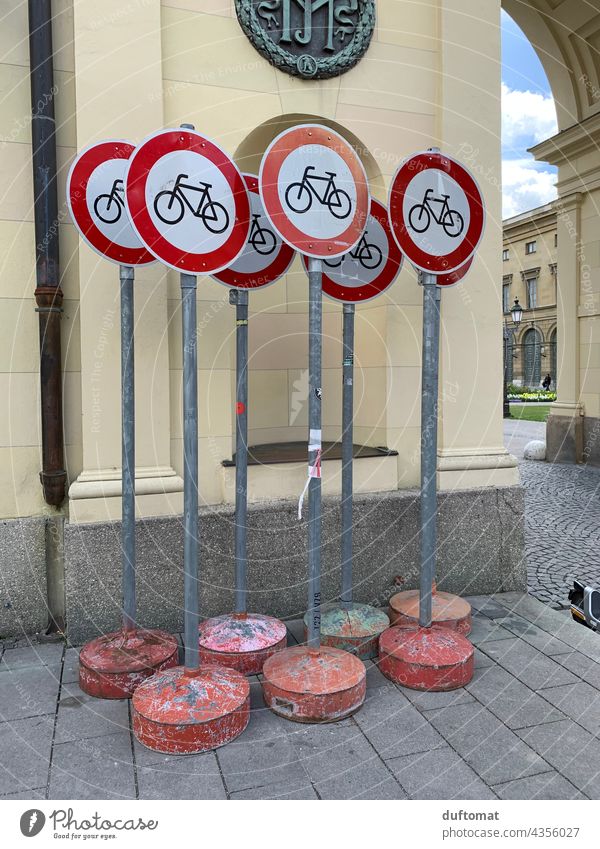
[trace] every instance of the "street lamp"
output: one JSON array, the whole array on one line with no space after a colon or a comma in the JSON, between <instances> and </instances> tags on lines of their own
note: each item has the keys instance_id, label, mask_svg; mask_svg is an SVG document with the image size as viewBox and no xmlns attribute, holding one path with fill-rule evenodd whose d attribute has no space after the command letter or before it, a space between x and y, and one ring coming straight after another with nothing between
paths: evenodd
<instances>
[{"instance_id":1,"label":"street lamp","mask_svg":"<svg viewBox=\"0 0 600 849\"><path fill-rule=\"evenodd\" d=\"M514 335L513 327L518 327L522 319L523 311L518 299L516 297L514 303L511 309L512 327L509 326L505 318L503 329L504 355L504 380L503 403L503 418L510 418L510 409L508 397L508 358L509 342Z\"/></svg>"}]
</instances>

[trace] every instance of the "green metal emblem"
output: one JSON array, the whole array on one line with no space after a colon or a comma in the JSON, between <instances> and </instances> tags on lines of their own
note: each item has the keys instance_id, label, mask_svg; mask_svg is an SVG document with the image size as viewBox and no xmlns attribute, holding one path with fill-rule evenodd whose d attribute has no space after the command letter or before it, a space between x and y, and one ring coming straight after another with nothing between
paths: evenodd
<instances>
[{"instance_id":1,"label":"green metal emblem","mask_svg":"<svg viewBox=\"0 0 600 849\"><path fill-rule=\"evenodd\" d=\"M234 0L240 25L256 49L278 69L287 73L307 79L320 79L332 77L343 73L355 65L368 48L373 32L375 20L375 0Z\"/></svg>"}]
</instances>

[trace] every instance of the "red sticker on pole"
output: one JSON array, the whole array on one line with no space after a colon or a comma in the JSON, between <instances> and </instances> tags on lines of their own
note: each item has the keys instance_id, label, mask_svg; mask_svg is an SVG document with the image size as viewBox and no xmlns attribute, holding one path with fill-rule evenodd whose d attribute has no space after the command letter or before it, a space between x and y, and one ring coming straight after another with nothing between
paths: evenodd
<instances>
[{"instance_id":1,"label":"red sticker on pole","mask_svg":"<svg viewBox=\"0 0 600 849\"><path fill-rule=\"evenodd\" d=\"M250 209L248 197L242 175L228 155L212 142L193 130L180 128L163 130L148 137L135 150L130 160L125 182L126 201L134 229L147 248L163 263L179 271L194 274L211 274L232 264L244 248L248 236Z\"/></svg>"},{"instance_id":2,"label":"red sticker on pole","mask_svg":"<svg viewBox=\"0 0 600 849\"><path fill-rule=\"evenodd\" d=\"M365 227L369 208L369 194L367 178L360 159L347 141L329 128L318 125L299 125L283 132L270 144L262 160L259 177L259 190L267 216L276 231L287 244L305 255L315 258L324 258L338 256L351 250L359 240Z\"/></svg>"},{"instance_id":3,"label":"red sticker on pole","mask_svg":"<svg viewBox=\"0 0 600 849\"><path fill-rule=\"evenodd\" d=\"M323 263L322 286L324 294L334 300L346 303L361 303L372 299L381 294L391 286L402 266L403 256L391 232L386 207L378 201L372 198L370 211L365 229L355 247L347 253L335 258L325 259ZM308 263L307 258L302 257L306 268Z\"/></svg>"},{"instance_id":4,"label":"red sticker on pole","mask_svg":"<svg viewBox=\"0 0 600 849\"><path fill-rule=\"evenodd\" d=\"M483 234L485 215L482 194L473 176L457 161L436 151L426 151L412 156L400 165L392 182L389 201L390 224L395 238L406 257L421 270L435 274L450 272L464 265L475 251Z\"/></svg>"},{"instance_id":5,"label":"red sticker on pole","mask_svg":"<svg viewBox=\"0 0 600 849\"><path fill-rule=\"evenodd\" d=\"M156 258L147 250L133 229L126 210L124 194L124 181L129 159L135 148L133 144L122 140L108 140L90 145L77 156L70 169L67 179L67 203L72 218L82 237L91 248L110 261L124 265L142 265L155 262Z\"/></svg>"},{"instance_id":6,"label":"red sticker on pole","mask_svg":"<svg viewBox=\"0 0 600 849\"><path fill-rule=\"evenodd\" d=\"M295 256L295 252L279 235L272 227L267 218L258 189L258 176L243 174L250 201L251 223L247 241L242 253L229 267L213 275L217 281L231 287L247 289L257 289L272 284L287 272Z\"/></svg>"}]
</instances>

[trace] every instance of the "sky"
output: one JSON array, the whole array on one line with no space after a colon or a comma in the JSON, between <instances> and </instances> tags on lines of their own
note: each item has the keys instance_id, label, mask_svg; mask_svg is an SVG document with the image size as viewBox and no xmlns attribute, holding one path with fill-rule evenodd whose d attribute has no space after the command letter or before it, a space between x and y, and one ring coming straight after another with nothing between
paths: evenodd
<instances>
[{"instance_id":1,"label":"sky","mask_svg":"<svg viewBox=\"0 0 600 849\"><path fill-rule=\"evenodd\" d=\"M533 48L520 29L503 10L502 15L502 166L503 188L503 217L507 218L543 204L555 198L556 169L543 163L537 163L526 149L557 132L555 107L546 75Z\"/></svg>"}]
</instances>

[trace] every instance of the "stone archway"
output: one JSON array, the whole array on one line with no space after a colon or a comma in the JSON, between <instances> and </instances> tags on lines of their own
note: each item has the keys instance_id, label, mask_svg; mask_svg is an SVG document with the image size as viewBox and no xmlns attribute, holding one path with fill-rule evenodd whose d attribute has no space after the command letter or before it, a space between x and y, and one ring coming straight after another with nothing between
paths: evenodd
<instances>
[{"instance_id":1,"label":"stone archway","mask_svg":"<svg viewBox=\"0 0 600 849\"><path fill-rule=\"evenodd\" d=\"M535 159L558 166L557 228L558 232L557 331L554 340L556 347L554 374L558 397L551 411L547 427L547 458L552 461L575 462L584 460L585 433L600 426L600 383L596 370L584 367L590 352L600 345L597 318L600 314L600 293L594 279L600 272L597 235L600 224L600 52L600 0L583 3L573 0L502 0L502 6L528 37L546 72L555 101L559 130L556 135L531 149ZM585 454L587 462L600 464L599 446Z\"/></svg>"}]
</instances>

